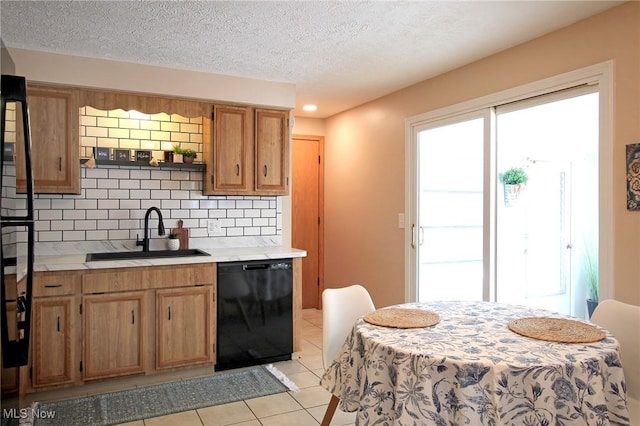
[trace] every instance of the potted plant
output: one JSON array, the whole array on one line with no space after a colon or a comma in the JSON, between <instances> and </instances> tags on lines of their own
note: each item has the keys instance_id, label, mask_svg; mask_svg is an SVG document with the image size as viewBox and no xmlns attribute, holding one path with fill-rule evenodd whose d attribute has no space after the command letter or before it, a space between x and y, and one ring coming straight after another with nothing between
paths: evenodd
<instances>
[{"instance_id":1,"label":"potted plant","mask_svg":"<svg viewBox=\"0 0 640 426\"><path fill-rule=\"evenodd\" d=\"M588 250L586 250L586 254L585 271L587 287L587 303L588 315L590 319L599 301L599 274L597 261L593 260Z\"/></svg>"},{"instance_id":2,"label":"potted plant","mask_svg":"<svg viewBox=\"0 0 640 426\"><path fill-rule=\"evenodd\" d=\"M504 185L504 198L506 206L512 206L516 203L528 180L528 176L525 170L520 167L513 167L501 174L500 179Z\"/></svg>"},{"instance_id":3,"label":"potted plant","mask_svg":"<svg viewBox=\"0 0 640 426\"><path fill-rule=\"evenodd\" d=\"M196 151L189 149L183 149L182 151L183 159L184 163L192 163L197 156L197 155Z\"/></svg>"},{"instance_id":4,"label":"potted plant","mask_svg":"<svg viewBox=\"0 0 640 426\"><path fill-rule=\"evenodd\" d=\"M178 145L174 145L173 148L174 155L173 156L173 162L176 163L183 163L183 154L184 150Z\"/></svg>"},{"instance_id":5,"label":"potted plant","mask_svg":"<svg viewBox=\"0 0 640 426\"><path fill-rule=\"evenodd\" d=\"M175 233L170 233L168 236L167 241L167 245L168 249L173 251L175 250L179 250L180 246L179 234Z\"/></svg>"}]
</instances>

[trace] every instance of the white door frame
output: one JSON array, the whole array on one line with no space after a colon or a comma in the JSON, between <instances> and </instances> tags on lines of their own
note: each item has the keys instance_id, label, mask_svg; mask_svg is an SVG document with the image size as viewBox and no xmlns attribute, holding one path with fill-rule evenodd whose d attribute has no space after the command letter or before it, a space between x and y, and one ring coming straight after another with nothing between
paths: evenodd
<instances>
[{"instance_id":1,"label":"white door frame","mask_svg":"<svg viewBox=\"0 0 640 426\"><path fill-rule=\"evenodd\" d=\"M584 84L597 84L600 93L599 102L600 113L599 134L599 240L599 280L601 300L613 297L614 270L613 265L614 254L613 235L614 204L613 199L614 188L613 181L613 149L614 65L612 60L601 63L464 102L407 118L405 124L405 210L408 220L405 229L405 301L409 302L416 301L416 293L418 270L416 251L411 243L418 240L414 226L417 222L418 191L416 172L418 160L417 153L417 128L431 122L437 121L511 102L517 101ZM489 279L492 294L495 287L494 264L490 264L488 259L496 259L489 255L493 249L491 241L495 241L495 236L490 235L485 244L485 279ZM485 169L493 170L495 160L492 150L495 144L493 140L485 149ZM496 201L492 190L485 195L490 203ZM485 224L493 222L493 218L485 217ZM485 180L490 179L491 173L485 173ZM495 185L486 185L485 188L491 188ZM496 124L492 119L491 127Z\"/></svg>"}]
</instances>

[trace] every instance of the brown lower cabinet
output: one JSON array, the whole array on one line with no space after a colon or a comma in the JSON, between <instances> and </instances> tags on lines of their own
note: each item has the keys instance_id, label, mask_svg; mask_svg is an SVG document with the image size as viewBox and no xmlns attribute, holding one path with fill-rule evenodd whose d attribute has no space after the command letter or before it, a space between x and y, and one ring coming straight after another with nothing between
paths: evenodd
<instances>
[{"instance_id":1,"label":"brown lower cabinet","mask_svg":"<svg viewBox=\"0 0 640 426\"><path fill-rule=\"evenodd\" d=\"M57 272L38 272L34 273L31 352L30 365L20 368L18 376L20 394L72 386L78 386L84 383L137 374L151 375L172 370L213 364L215 359L215 305L216 263L203 264L103 269ZM301 259L297 257L294 261L294 331L300 322ZM15 370L3 372L3 393L13 387ZM294 351L300 351L300 341L294 332Z\"/></svg>"},{"instance_id":2,"label":"brown lower cabinet","mask_svg":"<svg viewBox=\"0 0 640 426\"><path fill-rule=\"evenodd\" d=\"M72 361L74 357L72 350L73 346L75 321L72 320L73 296L41 298L33 300L33 331L32 386L37 387L73 383L75 376Z\"/></svg>"},{"instance_id":3,"label":"brown lower cabinet","mask_svg":"<svg viewBox=\"0 0 640 426\"><path fill-rule=\"evenodd\" d=\"M215 264L195 264L170 266L125 268L64 272L35 272L34 277L34 294L32 314L32 333L30 365L20 371L20 394L82 384L88 382L138 374L148 375L177 368L214 364L213 336ZM8 379L4 389L9 387Z\"/></svg>"},{"instance_id":4,"label":"brown lower cabinet","mask_svg":"<svg viewBox=\"0 0 640 426\"><path fill-rule=\"evenodd\" d=\"M84 367L83 376L85 380L144 373L144 334L146 319L143 315L146 295L143 291L83 296L83 363Z\"/></svg>"},{"instance_id":5,"label":"brown lower cabinet","mask_svg":"<svg viewBox=\"0 0 640 426\"><path fill-rule=\"evenodd\" d=\"M157 311L156 368L162 369L190 364L207 363L213 363L212 336L211 328L213 303L212 286L198 286L187 288L158 290L156 294Z\"/></svg>"}]
</instances>

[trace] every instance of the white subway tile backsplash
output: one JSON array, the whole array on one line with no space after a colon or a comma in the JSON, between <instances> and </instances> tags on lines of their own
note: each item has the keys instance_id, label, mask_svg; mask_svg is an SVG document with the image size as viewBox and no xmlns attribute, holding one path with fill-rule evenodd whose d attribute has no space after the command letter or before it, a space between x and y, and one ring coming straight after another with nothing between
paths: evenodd
<instances>
[{"instance_id":1,"label":"white subway tile backsplash","mask_svg":"<svg viewBox=\"0 0 640 426\"><path fill-rule=\"evenodd\" d=\"M124 200L129 199L129 190L113 189L109 189L108 192L108 198L114 200Z\"/></svg>"},{"instance_id":2,"label":"white subway tile backsplash","mask_svg":"<svg viewBox=\"0 0 640 426\"><path fill-rule=\"evenodd\" d=\"M97 179L86 178L82 178L81 181L81 185L84 191L85 188L86 189L97 188Z\"/></svg>"},{"instance_id":3,"label":"white subway tile backsplash","mask_svg":"<svg viewBox=\"0 0 640 426\"><path fill-rule=\"evenodd\" d=\"M164 200L170 199L174 198L170 196L171 191L167 190L151 190L150 192L150 196L145 197L148 199L149 198L156 200Z\"/></svg>"},{"instance_id":4,"label":"white subway tile backsplash","mask_svg":"<svg viewBox=\"0 0 640 426\"><path fill-rule=\"evenodd\" d=\"M120 208L123 209L134 209L138 210L141 208L140 205L140 200L132 199L128 200L121 200L120 203Z\"/></svg>"},{"instance_id":5,"label":"white subway tile backsplash","mask_svg":"<svg viewBox=\"0 0 640 426\"><path fill-rule=\"evenodd\" d=\"M50 222L50 226L52 231L56 231L73 230L74 228L74 221L68 220L60 220L56 221L52 221Z\"/></svg>"},{"instance_id":6,"label":"white subway tile backsplash","mask_svg":"<svg viewBox=\"0 0 640 426\"><path fill-rule=\"evenodd\" d=\"M110 210L119 209L119 200L114 200L106 199L106 195L106 190L105 193L104 199L99 199L98 202L98 207L99 209L103 209Z\"/></svg>"},{"instance_id":7,"label":"white subway tile backsplash","mask_svg":"<svg viewBox=\"0 0 640 426\"><path fill-rule=\"evenodd\" d=\"M38 232L38 237L37 237L39 242L53 242L62 241L62 232L60 231L49 231L47 232Z\"/></svg>"},{"instance_id":8,"label":"white subway tile backsplash","mask_svg":"<svg viewBox=\"0 0 640 426\"><path fill-rule=\"evenodd\" d=\"M159 186L163 189L174 190L178 189L177 190L181 189L181 182L176 180L177 181L161 181Z\"/></svg>"},{"instance_id":9,"label":"white subway tile backsplash","mask_svg":"<svg viewBox=\"0 0 640 426\"><path fill-rule=\"evenodd\" d=\"M119 224L117 220L98 220L97 223L97 229L111 230L112 229L119 229Z\"/></svg>"},{"instance_id":10,"label":"white subway tile backsplash","mask_svg":"<svg viewBox=\"0 0 640 426\"><path fill-rule=\"evenodd\" d=\"M108 219L108 210L88 210L87 212L86 219Z\"/></svg>"},{"instance_id":11,"label":"white subway tile backsplash","mask_svg":"<svg viewBox=\"0 0 640 426\"><path fill-rule=\"evenodd\" d=\"M98 181L98 188L101 189L115 189L119 188L119 182L121 182L117 179L101 179L99 180Z\"/></svg>"},{"instance_id":12,"label":"white subway tile backsplash","mask_svg":"<svg viewBox=\"0 0 640 426\"><path fill-rule=\"evenodd\" d=\"M151 179L160 180L171 180L171 172L166 170L152 170L151 173Z\"/></svg>"},{"instance_id":13,"label":"white subway tile backsplash","mask_svg":"<svg viewBox=\"0 0 640 426\"><path fill-rule=\"evenodd\" d=\"M82 200L75 200L75 209L96 210L98 205L97 200L86 199Z\"/></svg>"},{"instance_id":14,"label":"white subway tile backsplash","mask_svg":"<svg viewBox=\"0 0 640 426\"><path fill-rule=\"evenodd\" d=\"M238 236L242 236L244 235L243 230L243 228L238 228L232 227L234 228L227 228L226 231L226 235L230 237Z\"/></svg>"},{"instance_id":15,"label":"white subway tile backsplash","mask_svg":"<svg viewBox=\"0 0 640 426\"><path fill-rule=\"evenodd\" d=\"M129 231L127 230L109 230L108 233L108 239L111 240L125 240L129 239L130 235Z\"/></svg>"},{"instance_id":16,"label":"white subway tile backsplash","mask_svg":"<svg viewBox=\"0 0 640 426\"><path fill-rule=\"evenodd\" d=\"M74 226L75 230L96 230L97 228L97 224L96 220L77 220L74 222Z\"/></svg>"},{"instance_id":17,"label":"white subway tile backsplash","mask_svg":"<svg viewBox=\"0 0 640 426\"><path fill-rule=\"evenodd\" d=\"M108 231L104 230L99 230L97 231L87 231L86 234L86 240L89 241L99 241L108 240Z\"/></svg>"},{"instance_id":18,"label":"white subway tile backsplash","mask_svg":"<svg viewBox=\"0 0 640 426\"><path fill-rule=\"evenodd\" d=\"M86 236L85 232L83 231L62 231L63 239L65 241L84 241Z\"/></svg>"},{"instance_id":19,"label":"white subway tile backsplash","mask_svg":"<svg viewBox=\"0 0 640 426\"><path fill-rule=\"evenodd\" d=\"M63 215L62 219L65 220L84 220L86 217L86 212L87 211L83 210L67 209L69 210L63 210Z\"/></svg>"},{"instance_id":20,"label":"white subway tile backsplash","mask_svg":"<svg viewBox=\"0 0 640 426\"><path fill-rule=\"evenodd\" d=\"M156 189L160 189L161 184L161 180L141 180L141 187L147 189L153 190Z\"/></svg>"},{"instance_id":21,"label":"white subway tile backsplash","mask_svg":"<svg viewBox=\"0 0 640 426\"><path fill-rule=\"evenodd\" d=\"M104 179L108 178L109 169L107 168L97 168L89 169L83 168L84 172L85 170L85 175L87 178Z\"/></svg>"},{"instance_id":22,"label":"white subway tile backsplash","mask_svg":"<svg viewBox=\"0 0 640 426\"><path fill-rule=\"evenodd\" d=\"M180 200L161 200L161 207L159 207L163 210L172 209L179 209L180 207Z\"/></svg>"},{"instance_id":23,"label":"white subway tile backsplash","mask_svg":"<svg viewBox=\"0 0 640 426\"><path fill-rule=\"evenodd\" d=\"M213 210L209 210L209 218L225 218L226 216L226 210L212 209Z\"/></svg>"},{"instance_id":24,"label":"white subway tile backsplash","mask_svg":"<svg viewBox=\"0 0 640 426\"><path fill-rule=\"evenodd\" d=\"M149 170L130 170L130 178L133 179L147 180L150 179L151 171Z\"/></svg>"},{"instance_id":25,"label":"white subway tile backsplash","mask_svg":"<svg viewBox=\"0 0 640 426\"><path fill-rule=\"evenodd\" d=\"M202 194L203 176L201 171L152 169L132 163L131 166L109 165L100 164L91 170L83 166L80 171L82 191L81 195L38 194L34 202L36 222L36 238L38 242L74 241L133 240L143 232L145 211L150 207L160 207L167 229L175 228L179 219L189 231L192 239L209 239L208 220L218 220L220 229L215 238L250 236L269 236L282 234L282 197L241 196L206 196ZM177 142L183 148L194 149L198 154L197 161L202 161L202 119L161 113L148 115L130 111L103 111L90 107L82 107L80 120L81 155L87 157L95 146L125 149L151 149L155 157L162 156L161 150L171 150ZM151 217L152 237L157 240L157 217L154 213Z\"/></svg>"},{"instance_id":26,"label":"white subway tile backsplash","mask_svg":"<svg viewBox=\"0 0 640 426\"><path fill-rule=\"evenodd\" d=\"M119 185L121 189L140 189L141 185L139 180L119 180ZM131 192L130 195L131 198L136 198L136 195Z\"/></svg>"},{"instance_id":27,"label":"white subway tile backsplash","mask_svg":"<svg viewBox=\"0 0 640 426\"><path fill-rule=\"evenodd\" d=\"M69 199L53 199L55 200L51 200L51 208L54 209L73 209L74 207L74 201Z\"/></svg>"},{"instance_id":28,"label":"white subway tile backsplash","mask_svg":"<svg viewBox=\"0 0 640 426\"><path fill-rule=\"evenodd\" d=\"M47 199L35 199L34 202L34 209L37 210L46 209L50 209L51 207L51 200Z\"/></svg>"},{"instance_id":29,"label":"white subway tile backsplash","mask_svg":"<svg viewBox=\"0 0 640 426\"><path fill-rule=\"evenodd\" d=\"M34 229L36 232L39 231L49 231L51 230L50 227L51 222L49 221L36 221L34 225Z\"/></svg>"},{"instance_id":30,"label":"white subway tile backsplash","mask_svg":"<svg viewBox=\"0 0 640 426\"><path fill-rule=\"evenodd\" d=\"M129 219L131 218L130 211L128 210L123 209L119 209L117 210L110 210L109 213L109 219Z\"/></svg>"},{"instance_id":31,"label":"white subway tile backsplash","mask_svg":"<svg viewBox=\"0 0 640 426\"><path fill-rule=\"evenodd\" d=\"M61 220L63 215L61 210L39 210L38 213L38 219L41 220Z\"/></svg>"},{"instance_id":32,"label":"white subway tile backsplash","mask_svg":"<svg viewBox=\"0 0 640 426\"><path fill-rule=\"evenodd\" d=\"M99 200L104 199L108 199L108 193L106 189L88 189L85 191L85 195L87 199L95 199Z\"/></svg>"},{"instance_id":33,"label":"white subway tile backsplash","mask_svg":"<svg viewBox=\"0 0 640 426\"><path fill-rule=\"evenodd\" d=\"M126 169L116 169L110 168L112 169L108 169L108 177L111 179L129 179L130 177L130 170Z\"/></svg>"},{"instance_id":34,"label":"white subway tile backsplash","mask_svg":"<svg viewBox=\"0 0 640 426\"><path fill-rule=\"evenodd\" d=\"M190 217L193 218L207 218L208 213L206 210L194 209L190 209Z\"/></svg>"}]
</instances>

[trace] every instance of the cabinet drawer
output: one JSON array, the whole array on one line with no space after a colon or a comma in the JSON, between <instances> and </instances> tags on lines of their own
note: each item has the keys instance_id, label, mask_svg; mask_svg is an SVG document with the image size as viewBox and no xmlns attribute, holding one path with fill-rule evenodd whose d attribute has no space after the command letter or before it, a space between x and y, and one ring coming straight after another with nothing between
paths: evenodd
<instances>
[{"instance_id":1,"label":"cabinet drawer","mask_svg":"<svg viewBox=\"0 0 640 426\"><path fill-rule=\"evenodd\" d=\"M164 266L121 269L117 270L113 269L101 271L92 271L84 274L82 290L84 294L95 293L108 293L112 292L144 290L158 288L177 287L199 285L213 285L215 281L215 264L194 264L186 266Z\"/></svg>"},{"instance_id":2,"label":"cabinet drawer","mask_svg":"<svg viewBox=\"0 0 640 426\"><path fill-rule=\"evenodd\" d=\"M48 273L46 274L37 274L34 276L33 293L33 297L42 297L66 295L73 294L78 287L80 280L80 274L58 274Z\"/></svg>"}]
</instances>

